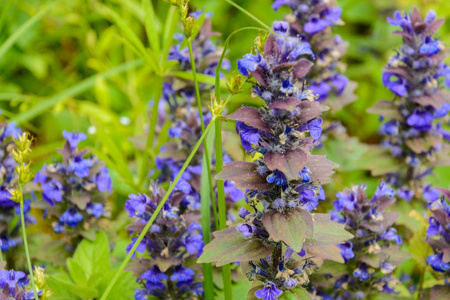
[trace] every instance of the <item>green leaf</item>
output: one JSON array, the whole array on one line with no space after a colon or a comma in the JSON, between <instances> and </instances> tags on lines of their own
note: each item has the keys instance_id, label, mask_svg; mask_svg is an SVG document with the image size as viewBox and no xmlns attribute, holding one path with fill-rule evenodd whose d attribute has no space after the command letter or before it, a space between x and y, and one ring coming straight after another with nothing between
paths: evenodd
<instances>
[{"instance_id":1,"label":"green leaf","mask_svg":"<svg viewBox=\"0 0 450 300\"><path fill-rule=\"evenodd\" d=\"M159 57L160 55L160 43L159 39L160 33L160 29L157 25L159 22L158 18L156 17L152 2L151 0L142 0L142 5L144 9L145 15L145 19L144 21L148 39L152 49L156 56Z\"/></svg>"},{"instance_id":2,"label":"green leaf","mask_svg":"<svg viewBox=\"0 0 450 300\"><path fill-rule=\"evenodd\" d=\"M345 224L340 224L331 220L331 216L328 214L313 214L314 226L314 232L312 238L306 238L305 242L310 246L319 246L324 245L337 244L342 243L348 240L353 238L353 235L345 230Z\"/></svg>"},{"instance_id":3,"label":"green leaf","mask_svg":"<svg viewBox=\"0 0 450 300\"><path fill-rule=\"evenodd\" d=\"M264 214L262 218L263 223L270 236L275 242L282 241L297 252L301 252L305 238L313 236L313 219L309 213L302 209L298 208L299 209L292 210L285 213L276 212L276 211Z\"/></svg>"},{"instance_id":4,"label":"green leaf","mask_svg":"<svg viewBox=\"0 0 450 300\"><path fill-rule=\"evenodd\" d=\"M299 287L296 287L292 289L292 290L284 292L279 298L279 300L309 300L312 298L311 297L308 291L303 288Z\"/></svg>"},{"instance_id":5,"label":"green leaf","mask_svg":"<svg viewBox=\"0 0 450 300\"><path fill-rule=\"evenodd\" d=\"M427 228L428 228L428 224L424 222L420 228L416 231L412 237L409 242L409 251L421 269L423 269L427 267L426 261L427 257L432 253L432 249L426 241L425 243Z\"/></svg>"},{"instance_id":6,"label":"green leaf","mask_svg":"<svg viewBox=\"0 0 450 300\"><path fill-rule=\"evenodd\" d=\"M292 289L293 292L296 297L296 299L301 300L307 300L311 299L311 297L308 291L305 289L301 287L296 287Z\"/></svg>"},{"instance_id":7,"label":"green leaf","mask_svg":"<svg viewBox=\"0 0 450 300\"><path fill-rule=\"evenodd\" d=\"M210 182L209 175L207 170L207 166L206 153L203 153L202 165L201 182L201 221L203 233L203 239L206 245L210 242L211 228L211 200ZM205 298L209 299L214 297L213 272L211 262L203 265L204 288L205 294ZM208 149L212 149L215 133L212 129L207 137L205 142ZM212 155L212 150L209 153L209 161L211 161ZM214 217L217 221L217 213L214 213Z\"/></svg>"},{"instance_id":8,"label":"green leaf","mask_svg":"<svg viewBox=\"0 0 450 300\"><path fill-rule=\"evenodd\" d=\"M134 290L139 287L136 281L131 272L123 272L121 274L111 290L107 300L123 300L134 299ZM111 270L105 274L101 280L98 285L99 295L103 295L109 283L114 276L117 270Z\"/></svg>"},{"instance_id":9,"label":"green leaf","mask_svg":"<svg viewBox=\"0 0 450 300\"><path fill-rule=\"evenodd\" d=\"M97 233L96 238L94 242L84 239L78 246L72 258L82 267L85 272L88 281L92 275L96 273L102 273L106 272L110 270L110 265L109 246L108 241L106 235L103 231Z\"/></svg>"},{"instance_id":10,"label":"green leaf","mask_svg":"<svg viewBox=\"0 0 450 300\"><path fill-rule=\"evenodd\" d=\"M78 285L82 286L86 286L87 284L87 280L85 272L82 267L78 262L71 258L67 258L66 263L73 281Z\"/></svg>"},{"instance_id":11,"label":"green leaf","mask_svg":"<svg viewBox=\"0 0 450 300\"><path fill-rule=\"evenodd\" d=\"M299 149L295 149L283 153L273 152L269 152L264 156L264 160L267 166L271 170L277 169L285 174L288 180L295 180L300 176L298 175L306 164L308 159L308 155L303 150Z\"/></svg>"},{"instance_id":12,"label":"green leaf","mask_svg":"<svg viewBox=\"0 0 450 300\"><path fill-rule=\"evenodd\" d=\"M51 299L67 299L65 300L72 299L90 299L98 297L98 293L97 289L90 287L84 286L80 286L73 283L65 274L59 274L54 276L49 276L48 283L51 289L54 293Z\"/></svg>"},{"instance_id":13,"label":"green leaf","mask_svg":"<svg viewBox=\"0 0 450 300\"><path fill-rule=\"evenodd\" d=\"M162 66L165 66L169 52L174 40L173 37L174 34L177 26L178 16L176 12L175 6L171 6L165 19L166 21L164 26L163 41L164 41L163 45L162 54Z\"/></svg>"},{"instance_id":14,"label":"green leaf","mask_svg":"<svg viewBox=\"0 0 450 300\"><path fill-rule=\"evenodd\" d=\"M158 63L159 59L150 49L147 49L139 38L134 32L127 24L125 20L117 13L109 7L102 4L97 4L99 12L112 20L119 28L123 32L124 37L129 43L136 51L145 62L147 62L152 69L159 71L159 67Z\"/></svg>"},{"instance_id":15,"label":"green leaf","mask_svg":"<svg viewBox=\"0 0 450 300\"><path fill-rule=\"evenodd\" d=\"M204 247L204 252L201 257L197 261L197 263L202 263L215 262L217 266L220 266L229 263L240 261L247 261L259 259L268 256L271 252L272 249L262 244L260 240L245 239L237 229L235 225L223 230L214 232L215 239Z\"/></svg>"},{"instance_id":16,"label":"green leaf","mask_svg":"<svg viewBox=\"0 0 450 300\"><path fill-rule=\"evenodd\" d=\"M0 47L0 60L2 59L5 54L15 43L23 34L26 34L29 29L38 21L45 15L52 6L52 4L50 4L45 7L36 14L17 29L15 29L13 34L5 41L4 41Z\"/></svg>"},{"instance_id":17,"label":"green leaf","mask_svg":"<svg viewBox=\"0 0 450 300\"><path fill-rule=\"evenodd\" d=\"M255 292L264 288L264 284L257 284L257 285L252 287L248 292L247 295L246 300L258 300L261 298L257 298L255 295Z\"/></svg>"},{"instance_id":18,"label":"green leaf","mask_svg":"<svg viewBox=\"0 0 450 300\"><path fill-rule=\"evenodd\" d=\"M39 115L43 113L47 110L62 102L91 88L95 86L96 80L100 77L106 79L114 76L128 70L136 67L142 64L142 60L134 60L136 61L131 61L110 69L106 72L94 75L63 91L51 97L41 101L37 104L31 108L19 114L11 119L11 122L14 122L19 125L30 120Z\"/></svg>"}]
</instances>

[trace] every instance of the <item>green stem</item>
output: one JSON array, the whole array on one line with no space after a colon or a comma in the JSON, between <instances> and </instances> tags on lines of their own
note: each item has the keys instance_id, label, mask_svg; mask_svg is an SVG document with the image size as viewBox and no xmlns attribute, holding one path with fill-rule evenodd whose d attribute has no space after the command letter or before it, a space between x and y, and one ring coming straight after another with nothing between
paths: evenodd
<instances>
[{"instance_id":1,"label":"green stem","mask_svg":"<svg viewBox=\"0 0 450 300\"><path fill-rule=\"evenodd\" d=\"M21 196L20 207L21 218L21 222L23 237L23 241L25 249L28 266L30 275L31 283L32 281L32 286L35 297L35 299L39 299L35 283L32 266L30 258L27 240L26 230L24 213L23 200L23 192L22 185L23 184L19 183L19 187Z\"/></svg>"},{"instance_id":2,"label":"green stem","mask_svg":"<svg viewBox=\"0 0 450 300\"><path fill-rule=\"evenodd\" d=\"M0 262L4 261L3 260L3 254L1 248L0 250Z\"/></svg>"},{"instance_id":3,"label":"green stem","mask_svg":"<svg viewBox=\"0 0 450 300\"><path fill-rule=\"evenodd\" d=\"M106 300L112 288L118 279L120 275L131 258L132 254L135 253L136 249L143 239L145 235L148 231L167 200L171 194L175 187L178 182L199 148L215 121L214 115L213 118L192 150L192 151L174 180L167 191L148 222L139 236L123 262L110 282L107 288L102 296L99 300Z\"/></svg>"},{"instance_id":4,"label":"green stem","mask_svg":"<svg viewBox=\"0 0 450 300\"><path fill-rule=\"evenodd\" d=\"M239 10L241 11L249 17L258 23L262 26L269 31L273 30L263 22L246 10L237 4L230 0L224 0L228 3L235 7Z\"/></svg>"},{"instance_id":5,"label":"green stem","mask_svg":"<svg viewBox=\"0 0 450 300\"><path fill-rule=\"evenodd\" d=\"M226 208L224 186L224 180L217 180L218 199L219 213L219 230L223 230L227 227L226 222ZM217 120L215 123L215 130L216 134L215 138L216 166L216 171L217 173L221 172L223 168L222 139L222 131L221 120ZM224 285L225 300L231 300L232 298L231 275L230 266L231 265L227 264L222 267L222 277Z\"/></svg>"},{"instance_id":6,"label":"green stem","mask_svg":"<svg viewBox=\"0 0 450 300\"><path fill-rule=\"evenodd\" d=\"M202 106L200 94L197 77L196 72L195 59L193 53L191 41L190 39L187 39L187 42L189 50L191 65L196 95L199 114L201 124L202 134L205 130L204 121L202 111ZM217 211L214 189L212 177L210 159L209 152L206 141L204 143L204 149L205 157L207 165L207 170L209 181L210 191L212 204L213 208L213 212L216 228L218 228L218 224Z\"/></svg>"},{"instance_id":7,"label":"green stem","mask_svg":"<svg viewBox=\"0 0 450 300\"><path fill-rule=\"evenodd\" d=\"M139 182L138 186L141 187L144 183L147 176L147 173L149 162L150 153L153 153L152 149L158 118L158 110L160 99L162 94L163 78L158 76L157 81L154 86L156 90L154 97L151 116L149 126L145 148L142 162L141 167L139 171Z\"/></svg>"}]
</instances>

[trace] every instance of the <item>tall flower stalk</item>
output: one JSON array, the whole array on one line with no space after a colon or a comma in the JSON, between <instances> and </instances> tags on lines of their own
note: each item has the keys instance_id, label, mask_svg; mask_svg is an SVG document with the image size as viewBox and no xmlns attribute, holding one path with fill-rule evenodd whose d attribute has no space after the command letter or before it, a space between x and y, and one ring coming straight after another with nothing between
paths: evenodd
<instances>
[{"instance_id":1,"label":"tall flower stalk","mask_svg":"<svg viewBox=\"0 0 450 300\"><path fill-rule=\"evenodd\" d=\"M340 18L343 10L337 6L336 0L275 0L271 7L277 11L283 5L287 6L293 11L285 17L286 21L290 23L290 35L296 37L300 37L302 41L310 44L312 50L316 57L315 63L306 77L310 83L309 89L315 94L319 95L317 101L324 102L335 110L339 110L344 106L354 101L356 97L353 93L356 87L356 83L350 81L347 77L342 74L346 69L346 65L341 61L346 52L348 42L342 40L340 36L333 33L333 26L343 23Z\"/></svg>"},{"instance_id":2,"label":"tall flower stalk","mask_svg":"<svg viewBox=\"0 0 450 300\"><path fill-rule=\"evenodd\" d=\"M431 186L426 184L426 178L432 173L435 166L442 165L449 165L448 154L450 150L448 143L450 139L450 132L443 129L443 123L450 109L447 93L442 86L450 87L450 68L443 61L447 54L443 43L435 36L435 32L444 23L444 19L436 19L437 15L434 11L429 11L423 20L418 10L414 8L410 14L404 12L396 11L394 18L387 18L391 25L400 26L401 30L393 32L402 36L403 44L389 62L384 69L382 80L384 85L394 94L392 101L380 101L368 111L375 113L379 113L384 122L380 129L380 133L384 138L381 145L388 150L394 158L394 163L381 172L386 173L386 180L397 188L399 197L407 201L424 198L428 203L439 199L439 192Z\"/></svg>"},{"instance_id":3,"label":"tall flower stalk","mask_svg":"<svg viewBox=\"0 0 450 300\"><path fill-rule=\"evenodd\" d=\"M28 267L34 295L34 299L38 299L38 294L33 273L33 268L31 263L27 240L25 216L24 211L24 203L23 186L34 178L34 173L30 166L29 155L31 152L31 139L27 133L23 133L14 141L17 148L13 150L12 155L16 164L15 170L18 176L17 187L11 188L9 191L12 200L20 204L20 216L24 245ZM15 289L15 286L9 286L9 289Z\"/></svg>"},{"instance_id":4,"label":"tall flower stalk","mask_svg":"<svg viewBox=\"0 0 450 300\"><path fill-rule=\"evenodd\" d=\"M352 237L342 227L331 221L329 215L310 213L324 197L320 184L327 182L337 165L329 161L323 156L315 156L310 153L321 134L320 115L325 108L318 102L315 103L313 93L305 88L304 77L312 66L313 53L307 44L301 43L300 39L288 37L289 24L285 22L275 22L273 28L277 35L271 34L265 39L260 37L254 53L245 55L238 63L238 69L245 76L252 75L255 80L252 91L254 95L263 99L266 104L259 109L248 107L244 107L226 117L230 120L236 120L236 130L240 135L242 144L247 153L254 157L254 162L230 162L223 167L223 171L215 177L219 180L233 180L237 187L246 190L247 202L252 211L241 208L238 215L244 220L240 225L230 227L214 233L215 239L205 247L198 263L213 262L218 266L240 261L250 280L257 281L248 296L269 299L280 296L283 292L296 294L302 293L301 286L307 282L308 268L311 264L309 259L301 259L296 253L305 250L315 254L316 258L321 256L317 243L319 238L321 245L331 245L340 243Z\"/></svg>"},{"instance_id":5,"label":"tall flower stalk","mask_svg":"<svg viewBox=\"0 0 450 300\"><path fill-rule=\"evenodd\" d=\"M401 252L399 247L402 243L401 237L397 234L397 230L393 225L399 214L385 210L395 202L395 191L384 183L380 183L372 198L367 197L365 190L365 185L356 186L343 192L337 193L337 200L333 203L335 210L331 212L333 220L345 225L347 230L356 237L338 246L341 255L345 261L345 265L332 272L328 272L325 266L321 275L313 279L313 299L366 299L380 293L393 294L398 281L392 273L396 266L400 264L406 255Z\"/></svg>"},{"instance_id":6,"label":"tall flower stalk","mask_svg":"<svg viewBox=\"0 0 450 300\"><path fill-rule=\"evenodd\" d=\"M12 222L15 217L21 215L20 203L12 200L9 188L18 184L18 175L16 171L16 164L12 154L15 147L15 143L14 140L21 136L22 132L14 123L9 122L5 122L0 125L2 132L0 136L0 163L2 167L0 174L0 182L1 180L0 190L0 260L3 260L3 252L6 260L7 252L23 243L21 237L14 234L21 225L20 223L16 225ZM29 213L31 200L26 198L23 202L24 214L24 219L26 224L35 223L36 221Z\"/></svg>"},{"instance_id":7,"label":"tall flower stalk","mask_svg":"<svg viewBox=\"0 0 450 300\"><path fill-rule=\"evenodd\" d=\"M88 137L85 133L63 131L63 135L66 140L63 148L58 151L63 156L61 161L55 160L53 164L44 165L34 178L34 183L39 185L42 190L43 205L41 207L45 209L44 217L50 219L54 233L59 234L67 249L72 250L83 237L90 237L90 233L98 231L100 227L99 220L104 217L109 217L109 213L105 206L107 194L111 193L112 183L108 170L94 155L88 155L89 149L80 150L77 145Z\"/></svg>"}]
</instances>

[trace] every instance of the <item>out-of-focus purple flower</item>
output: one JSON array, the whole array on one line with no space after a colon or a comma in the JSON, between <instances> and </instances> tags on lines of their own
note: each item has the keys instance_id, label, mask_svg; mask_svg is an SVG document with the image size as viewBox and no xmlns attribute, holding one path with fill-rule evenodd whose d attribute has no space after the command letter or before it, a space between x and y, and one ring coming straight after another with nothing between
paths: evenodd
<instances>
[{"instance_id":1,"label":"out-of-focus purple flower","mask_svg":"<svg viewBox=\"0 0 450 300\"><path fill-rule=\"evenodd\" d=\"M450 265L448 262L446 263L443 262L443 253L438 253L440 254L433 254L429 256L428 257L426 263L427 261L427 265L431 265L431 266L436 272L440 272L443 273L449 270L450 269Z\"/></svg>"},{"instance_id":2,"label":"out-of-focus purple flower","mask_svg":"<svg viewBox=\"0 0 450 300\"><path fill-rule=\"evenodd\" d=\"M408 82L405 78L397 74L390 72L384 72L382 78L383 84L399 97L402 97L406 95ZM394 80L391 79L394 78Z\"/></svg>"},{"instance_id":3,"label":"out-of-focus purple flower","mask_svg":"<svg viewBox=\"0 0 450 300\"><path fill-rule=\"evenodd\" d=\"M179 287L183 285L184 284L191 282L193 279L193 275L196 273L191 269L187 268L182 265L181 265L174 267L174 271L170 278L171 281L177 281L176 285Z\"/></svg>"},{"instance_id":4,"label":"out-of-focus purple flower","mask_svg":"<svg viewBox=\"0 0 450 300\"><path fill-rule=\"evenodd\" d=\"M63 131L63 135L64 137L67 141L69 143L71 152L73 152L77 147L79 142L83 141L87 139L87 135L84 133L75 132L71 133L64 130Z\"/></svg>"},{"instance_id":5,"label":"out-of-focus purple flower","mask_svg":"<svg viewBox=\"0 0 450 300\"><path fill-rule=\"evenodd\" d=\"M275 286L275 284L271 282L267 282L262 289L256 291L255 294L256 297L265 300L276 300L276 298L280 296L283 292Z\"/></svg>"},{"instance_id":6,"label":"out-of-focus purple flower","mask_svg":"<svg viewBox=\"0 0 450 300\"><path fill-rule=\"evenodd\" d=\"M430 111L417 109L407 118L407 124L417 130L422 131L427 131L431 129L432 127L432 121L435 119L433 114Z\"/></svg>"},{"instance_id":7,"label":"out-of-focus purple flower","mask_svg":"<svg viewBox=\"0 0 450 300\"><path fill-rule=\"evenodd\" d=\"M76 208L72 207L72 208L67 209L61 216L59 220L63 223L70 227L77 227L79 222L80 222L83 220L83 216L78 212Z\"/></svg>"},{"instance_id":8,"label":"out-of-focus purple flower","mask_svg":"<svg viewBox=\"0 0 450 300\"><path fill-rule=\"evenodd\" d=\"M75 156L72 162L69 166L69 171L74 172L74 174L80 178L87 177L89 174L90 167L92 167L94 163L90 160L84 159L80 156Z\"/></svg>"}]
</instances>

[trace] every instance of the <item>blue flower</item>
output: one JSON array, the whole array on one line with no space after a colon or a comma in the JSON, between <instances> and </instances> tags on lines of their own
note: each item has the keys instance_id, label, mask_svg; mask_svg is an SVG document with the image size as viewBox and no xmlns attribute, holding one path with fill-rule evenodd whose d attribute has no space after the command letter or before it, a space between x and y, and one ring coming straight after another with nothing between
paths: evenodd
<instances>
[{"instance_id":1,"label":"blue flower","mask_svg":"<svg viewBox=\"0 0 450 300\"><path fill-rule=\"evenodd\" d=\"M399 134L399 122L396 120L391 120L387 122L381 127L381 132L379 132L383 135L398 136Z\"/></svg>"},{"instance_id":2,"label":"blue flower","mask_svg":"<svg viewBox=\"0 0 450 300\"><path fill-rule=\"evenodd\" d=\"M369 278L369 274L367 265L363 264L362 264L353 272L353 276L360 279L362 281L367 281Z\"/></svg>"},{"instance_id":3,"label":"blue flower","mask_svg":"<svg viewBox=\"0 0 450 300\"><path fill-rule=\"evenodd\" d=\"M355 256L352 247L353 249L353 245L352 242L348 241L350 242L346 242L343 244L336 245L341 249L340 253L343 258L344 258L345 262L347 262L352 258Z\"/></svg>"},{"instance_id":4,"label":"blue flower","mask_svg":"<svg viewBox=\"0 0 450 300\"><path fill-rule=\"evenodd\" d=\"M54 206L55 202L61 202L62 200L62 194L63 188L62 184L55 180L51 180L46 183L42 184L43 196L43 200L50 204L52 206Z\"/></svg>"},{"instance_id":5,"label":"blue flower","mask_svg":"<svg viewBox=\"0 0 450 300\"><path fill-rule=\"evenodd\" d=\"M397 245L401 245L402 243L402 241L400 235L397 234L397 230L395 228L391 227L390 228L383 232L379 237L380 240L393 241L395 241Z\"/></svg>"},{"instance_id":6,"label":"blue flower","mask_svg":"<svg viewBox=\"0 0 450 300\"><path fill-rule=\"evenodd\" d=\"M271 282L267 282L262 289L256 291L255 294L256 297L265 300L276 300L276 297L279 297L283 292L275 286L275 284Z\"/></svg>"},{"instance_id":7,"label":"blue flower","mask_svg":"<svg viewBox=\"0 0 450 300\"><path fill-rule=\"evenodd\" d=\"M73 152L77 147L79 142L80 142L87 139L87 135L84 133L75 132L71 133L64 130L63 131L63 135L69 144L70 148L70 151Z\"/></svg>"},{"instance_id":8,"label":"blue flower","mask_svg":"<svg viewBox=\"0 0 450 300\"><path fill-rule=\"evenodd\" d=\"M426 233L427 237L431 237L436 235L440 233L442 230L443 229L440 224L435 217L430 217L429 220L429 226Z\"/></svg>"},{"instance_id":9,"label":"blue flower","mask_svg":"<svg viewBox=\"0 0 450 300\"><path fill-rule=\"evenodd\" d=\"M186 249L189 254L193 254L202 252L204 245L203 238L202 240L202 235L198 234L188 234L184 239L184 245Z\"/></svg>"},{"instance_id":10,"label":"blue flower","mask_svg":"<svg viewBox=\"0 0 450 300\"><path fill-rule=\"evenodd\" d=\"M398 189L397 193L399 197L400 198L409 202L414 196L414 192L408 188L400 188L402 189Z\"/></svg>"},{"instance_id":11,"label":"blue flower","mask_svg":"<svg viewBox=\"0 0 450 300\"><path fill-rule=\"evenodd\" d=\"M386 196L390 198L393 198L395 195L395 190L391 188L386 184L384 182L380 182L380 183L377 188L372 199L372 201L374 201L381 197Z\"/></svg>"},{"instance_id":12,"label":"blue flower","mask_svg":"<svg viewBox=\"0 0 450 300\"><path fill-rule=\"evenodd\" d=\"M136 252L142 253L141 254L145 252L146 248L146 239L145 236L137 247L135 252L132 254L131 258L133 258L136 256ZM127 246L126 251L128 253L130 252L136 242L138 238L136 237L135 237L131 239L132 242Z\"/></svg>"},{"instance_id":13,"label":"blue flower","mask_svg":"<svg viewBox=\"0 0 450 300\"><path fill-rule=\"evenodd\" d=\"M192 282L193 278L193 275L196 273L191 269L187 268L182 265L177 265L179 266L175 266L173 274L170 276L170 280L173 281L177 281L176 286L179 287L185 284L188 284Z\"/></svg>"},{"instance_id":14,"label":"blue flower","mask_svg":"<svg viewBox=\"0 0 450 300\"><path fill-rule=\"evenodd\" d=\"M104 206L100 203L93 203L91 202L87 204L86 209L86 210L88 214L97 218L100 218L103 214L104 210Z\"/></svg>"},{"instance_id":15,"label":"blue flower","mask_svg":"<svg viewBox=\"0 0 450 300\"><path fill-rule=\"evenodd\" d=\"M137 194L139 195L134 194L130 194L129 196L129 200L127 200L125 204L125 208L128 212L130 217L132 217L138 214L139 215L144 213L145 211L146 204L150 202L149 198L144 194Z\"/></svg>"},{"instance_id":16,"label":"blue flower","mask_svg":"<svg viewBox=\"0 0 450 300\"><path fill-rule=\"evenodd\" d=\"M392 264L386 261L383 261L380 266L381 272L384 274L388 274L392 273L392 272L395 268L396 267Z\"/></svg>"},{"instance_id":17,"label":"blue flower","mask_svg":"<svg viewBox=\"0 0 450 300\"><path fill-rule=\"evenodd\" d=\"M79 222L80 222L83 220L83 216L79 213L75 207L70 207L72 208L69 208L60 216L59 221L71 227L77 227Z\"/></svg>"},{"instance_id":18,"label":"blue flower","mask_svg":"<svg viewBox=\"0 0 450 300\"><path fill-rule=\"evenodd\" d=\"M439 199L440 195L439 191L431 186L432 185L428 185L424 187L423 195L425 200L426 200L429 202L433 202Z\"/></svg>"},{"instance_id":19,"label":"blue flower","mask_svg":"<svg viewBox=\"0 0 450 300\"><path fill-rule=\"evenodd\" d=\"M401 26L402 28L408 32L412 32L413 29L412 28L411 22L407 14L402 14L400 11L396 11L394 15L394 19L387 17L387 20L389 24L397 26Z\"/></svg>"},{"instance_id":20,"label":"blue flower","mask_svg":"<svg viewBox=\"0 0 450 300\"><path fill-rule=\"evenodd\" d=\"M224 190L225 192L228 196L228 198L235 202L240 200L244 198L244 193L239 189L235 187L235 182L227 180L225 181L224 182Z\"/></svg>"},{"instance_id":21,"label":"blue flower","mask_svg":"<svg viewBox=\"0 0 450 300\"><path fill-rule=\"evenodd\" d=\"M65 226L64 222L58 221L53 223L52 222L52 227L54 232L57 233L63 233L67 230L65 230Z\"/></svg>"},{"instance_id":22,"label":"blue flower","mask_svg":"<svg viewBox=\"0 0 450 300\"><path fill-rule=\"evenodd\" d=\"M332 87L326 83L322 81L320 82L313 81L310 86L309 88L313 93L314 95L318 95L319 97L315 100L318 101L323 101L327 99L329 95L328 93L332 90Z\"/></svg>"},{"instance_id":23,"label":"blue flower","mask_svg":"<svg viewBox=\"0 0 450 300\"><path fill-rule=\"evenodd\" d=\"M252 236L254 232L254 227L247 224L241 224L237 226L238 231L241 233L244 238L248 238Z\"/></svg>"},{"instance_id":24,"label":"blue flower","mask_svg":"<svg viewBox=\"0 0 450 300\"><path fill-rule=\"evenodd\" d=\"M243 59L239 59L237 62L239 72L244 76L249 76L249 71L253 72L254 70L255 72L258 67L259 66L266 66L266 64L263 58L260 54L255 55L249 54L245 54Z\"/></svg>"},{"instance_id":25,"label":"blue flower","mask_svg":"<svg viewBox=\"0 0 450 300\"><path fill-rule=\"evenodd\" d=\"M302 183L306 183L310 181L311 178L309 170L305 165L300 173L298 173L298 176L302 179Z\"/></svg>"},{"instance_id":26,"label":"blue flower","mask_svg":"<svg viewBox=\"0 0 450 300\"><path fill-rule=\"evenodd\" d=\"M334 76L330 78L332 84L337 91L337 94L338 96L342 94L346 87L349 81L349 79L343 75L341 74L335 74Z\"/></svg>"},{"instance_id":27,"label":"blue flower","mask_svg":"<svg viewBox=\"0 0 450 300\"><path fill-rule=\"evenodd\" d=\"M97 186L99 191L102 192L108 191L110 194L112 190L112 181L110 176L108 170L104 165L97 174L95 178L95 182Z\"/></svg>"},{"instance_id":28,"label":"blue flower","mask_svg":"<svg viewBox=\"0 0 450 300\"><path fill-rule=\"evenodd\" d=\"M427 131L431 129L432 127L432 121L435 119L434 114L426 110L420 109L416 109L407 119L407 124L415 129L419 131Z\"/></svg>"},{"instance_id":29,"label":"blue flower","mask_svg":"<svg viewBox=\"0 0 450 300\"><path fill-rule=\"evenodd\" d=\"M7 285L9 289L9 293L12 295L16 295L15 288L16 288L16 284L18 285L21 280L25 278L25 273L24 273L20 271L9 270L11 271L4 270L0 270L0 288L4 289Z\"/></svg>"},{"instance_id":30,"label":"blue flower","mask_svg":"<svg viewBox=\"0 0 450 300\"><path fill-rule=\"evenodd\" d=\"M382 81L385 86L398 96L401 97L405 96L407 93L407 87L409 83L408 82L405 78L397 74L390 72L384 72L382 77ZM394 80L390 79L394 78Z\"/></svg>"},{"instance_id":31,"label":"blue flower","mask_svg":"<svg viewBox=\"0 0 450 300\"><path fill-rule=\"evenodd\" d=\"M164 284L160 281L168 279L168 275L160 271L160 269L155 265L149 270L148 270L141 275L141 279L147 280L146 285L150 290L154 289L158 289L162 290L164 288Z\"/></svg>"},{"instance_id":32,"label":"blue flower","mask_svg":"<svg viewBox=\"0 0 450 300\"><path fill-rule=\"evenodd\" d=\"M341 192L336 194L337 199L333 204L334 208L339 212L343 211L344 209L345 208L349 210L354 210L355 208L356 202L357 200L354 194L355 193L349 193L349 194Z\"/></svg>"},{"instance_id":33,"label":"blue flower","mask_svg":"<svg viewBox=\"0 0 450 300\"><path fill-rule=\"evenodd\" d=\"M438 253L440 254L435 254L428 256L427 261L427 265L431 265L434 271L439 272L443 273L449 270L450 269L450 265L449 262L444 263L443 260L443 253Z\"/></svg>"},{"instance_id":34,"label":"blue flower","mask_svg":"<svg viewBox=\"0 0 450 300\"><path fill-rule=\"evenodd\" d=\"M93 161L85 159L84 159L80 156L75 156L72 162L69 166L69 171L74 172L74 173L77 177L82 178L87 177L89 174L90 169L88 169L94 165Z\"/></svg>"},{"instance_id":35,"label":"blue flower","mask_svg":"<svg viewBox=\"0 0 450 300\"><path fill-rule=\"evenodd\" d=\"M259 140L259 132L256 128L246 125L244 122L238 121L236 123L236 129L237 133L239 133L241 140L242 145L245 150L249 151L252 149L252 145L254 145L258 144Z\"/></svg>"},{"instance_id":36,"label":"blue flower","mask_svg":"<svg viewBox=\"0 0 450 300\"><path fill-rule=\"evenodd\" d=\"M426 37L424 43L420 46L419 51L422 54L426 54L428 58L429 57L432 56L440 52L441 48L440 50L439 46L441 42L437 40L433 40L429 37Z\"/></svg>"},{"instance_id":37,"label":"blue flower","mask_svg":"<svg viewBox=\"0 0 450 300\"><path fill-rule=\"evenodd\" d=\"M274 183L279 186L286 186L287 184L287 180L284 174L280 171L276 169L266 178L267 182L272 183Z\"/></svg>"}]
</instances>

